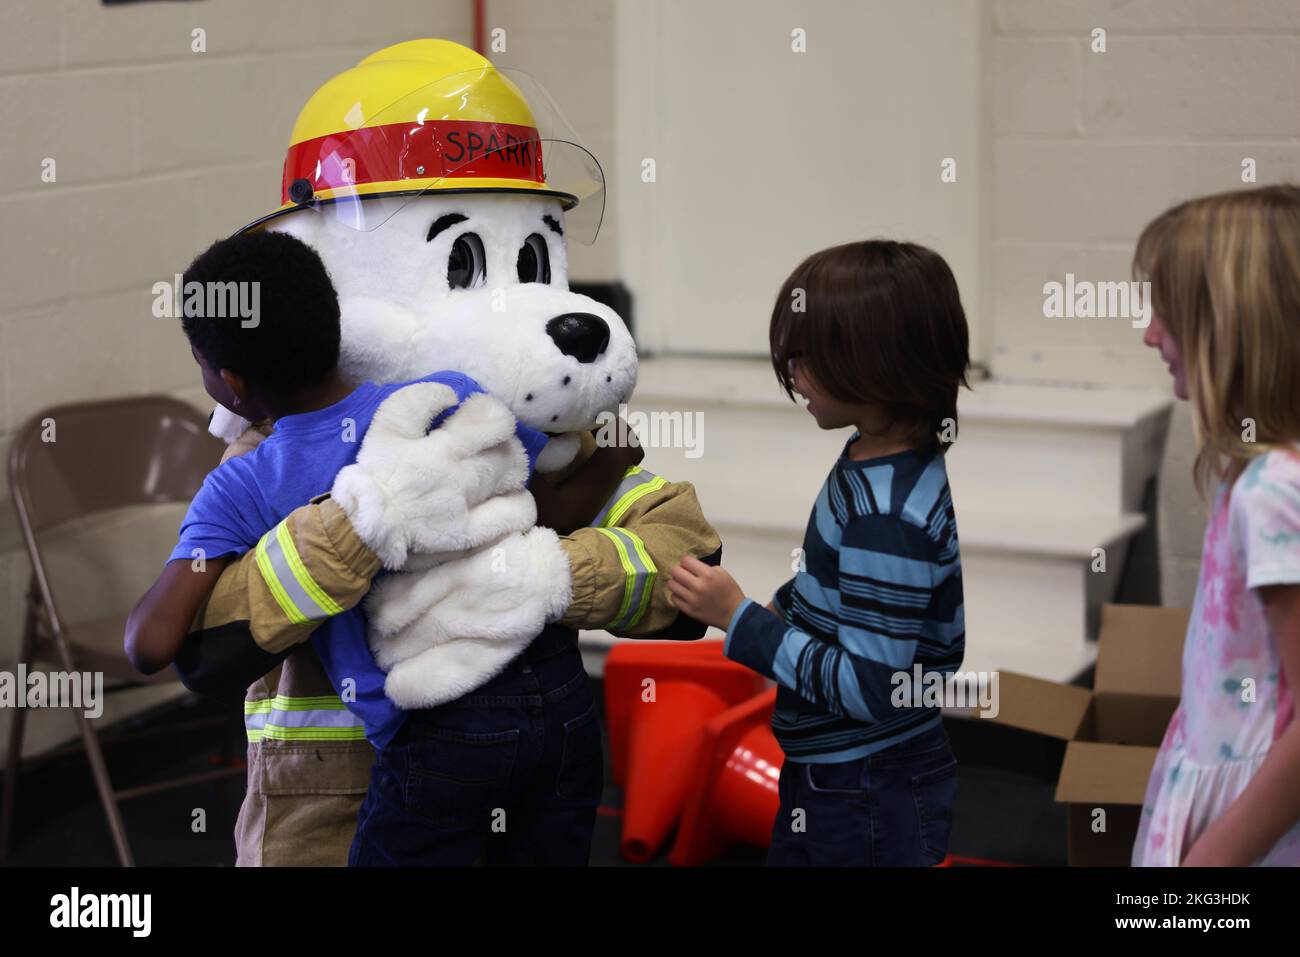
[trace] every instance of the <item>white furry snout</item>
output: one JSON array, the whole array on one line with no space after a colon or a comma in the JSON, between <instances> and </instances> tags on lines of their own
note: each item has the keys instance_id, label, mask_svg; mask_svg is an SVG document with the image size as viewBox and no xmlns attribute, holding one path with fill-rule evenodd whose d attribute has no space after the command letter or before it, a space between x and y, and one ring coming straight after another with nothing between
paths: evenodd
<instances>
[{"instance_id":1,"label":"white furry snout","mask_svg":"<svg viewBox=\"0 0 1300 957\"><path fill-rule=\"evenodd\" d=\"M593 429L601 412L612 411L629 397L634 387L637 365L635 346L620 317L608 307L588 297L542 284L523 284L496 290L484 288L450 298L442 316L452 327L469 328L471 339L483 335L483 346L467 371L492 393L502 396L521 421L537 430L554 433Z\"/></svg>"}]
</instances>

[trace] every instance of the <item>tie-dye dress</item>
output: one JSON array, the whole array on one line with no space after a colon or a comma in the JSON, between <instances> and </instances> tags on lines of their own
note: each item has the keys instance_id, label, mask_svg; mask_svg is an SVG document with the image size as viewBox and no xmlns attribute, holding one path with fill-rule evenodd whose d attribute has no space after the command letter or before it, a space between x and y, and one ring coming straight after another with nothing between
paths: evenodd
<instances>
[{"instance_id":1,"label":"tie-dye dress","mask_svg":"<svg viewBox=\"0 0 1300 957\"><path fill-rule=\"evenodd\" d=\"M1149 781L1132 858L1134 866L1176 866L1211 823L1241 794L1264 760L1270 746L1292 720L1294 704L1277 649L1271 638L1257 589L1268 584L1300 584L1300 448L1270 451L1252 461L1230 491L1221 485L1205 536L1198 586L1183 653L1181 702L1167 729ZM1256 864L1300 866L1300 827L1291 828Z\"/></svg>"}]
</instances>

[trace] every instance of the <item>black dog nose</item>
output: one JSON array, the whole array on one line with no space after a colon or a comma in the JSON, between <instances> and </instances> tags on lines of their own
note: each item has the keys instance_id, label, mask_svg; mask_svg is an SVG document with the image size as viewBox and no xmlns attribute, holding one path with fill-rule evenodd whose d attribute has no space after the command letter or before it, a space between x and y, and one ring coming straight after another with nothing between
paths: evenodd
<instances>
[{"instance_id":1,"label":"black dog nose","mask_svg":"<svg viewBox=\"0 0 1300 957\"><path fill-rule=\"evenodd\" d=\"M553 317L546 325L546 331L563 354L571 356L584 363L591 362L606 350L609 340L609 327L605 321L594 315L586 313L569 313Z\"/></svg>"}]
</instances>

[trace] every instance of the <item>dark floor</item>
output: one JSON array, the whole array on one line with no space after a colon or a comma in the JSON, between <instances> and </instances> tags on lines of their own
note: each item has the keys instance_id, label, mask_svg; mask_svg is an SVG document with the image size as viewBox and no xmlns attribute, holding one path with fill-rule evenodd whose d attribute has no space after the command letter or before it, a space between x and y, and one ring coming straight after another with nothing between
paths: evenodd
<instances>
[{"instance_id":1,"label":"dark floor","mask_svg":"<svg viewBox=\"0 0 1300 957\"><path fill-rule=\"evenodd\" d=\"M956 864L1009 863L1035 865L1065 864L1065 814L1052 800L1061 747L1024 733L978 721L947 721L961 770L950 852ZM18 781L18 812L9 864L21 866L115 865L117 860L84 758L76 754L32 766ZM137 864L157 866L229 866L235 863L231 832L243 794L243 780L238 776L153 794L122 803L123 813ZM222 734L218 728L107 746L109 767L119 788L141 784L156 776L179 776L222 766ZM232 761L242 763L242 709L191 698L155 711L132 722L131 731L165 729L181 722L228 717L226 741ZM609 781L607 760L607 780L592 851L593 865L625 865L618 853L622 792ZM723 866L761 865L764 852L755 848L736 848L713 863ZM667 866L667 847L653 865Z\"/></svg>"}]
</instances>

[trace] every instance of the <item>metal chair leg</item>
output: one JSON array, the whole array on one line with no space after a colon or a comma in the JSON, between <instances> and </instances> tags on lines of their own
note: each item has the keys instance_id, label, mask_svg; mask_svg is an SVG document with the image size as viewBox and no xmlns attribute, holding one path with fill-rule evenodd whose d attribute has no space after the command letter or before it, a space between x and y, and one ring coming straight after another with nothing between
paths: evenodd
<instances>
[{"instance_id":1,"label":"metal chair leg","mask_svg":"<svg viewBox=\"0 0 1300 957\"><path fill-rule=\"evenodd\" d=\"M16 784L20 767L27 709L20 707L14 709L10 728L2 797L0 797L0 864L7 862L11 844L13 822L16 810ZM19 659L22 665L30 667L34 658L36 619L30 594L26 607L25 623Z\"/></svg>"},{"instance_id":2,"label":"metal chair leg","mask_svg":"<svg viewBox=\"0 0 1300 957\"><path fill-rule=\"evenodd\" d=\"M98 736L91 722L81 709L74 709L80 727L87 756L98 793L106 815L119 861L123 867L133 867L134 863L117 799L114 794ZM76 671L71 652L63 635L56 628L55 643L64 666L70 674Z\"/></svg>"},{"instance_id":3,"label":"metal chair leg","mask_svg":"<svg viewBox=\"0 0 1300 957\"><path fill-rule=\"evenodd\" d=\"M133 867L134 863L117 799L113 791L97 733L82 711L77 710L76 714L81 727L85 747L98 793L106 815L119 861L123 867Z\"/></svg>"},{"instance_id":4,"label":"metal chair leg","mask_svg":"<svg viewBox=\"0 0 1300 957\"><path fill-rule=\"evenodd\" d=\"M16 782L20 767L26 712L26 708L16 708L13 713L9 736L2 802L0 806L0 866L8 861L15 812Z\"/></svg>"}]
</instances>

